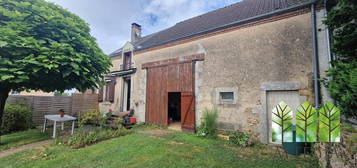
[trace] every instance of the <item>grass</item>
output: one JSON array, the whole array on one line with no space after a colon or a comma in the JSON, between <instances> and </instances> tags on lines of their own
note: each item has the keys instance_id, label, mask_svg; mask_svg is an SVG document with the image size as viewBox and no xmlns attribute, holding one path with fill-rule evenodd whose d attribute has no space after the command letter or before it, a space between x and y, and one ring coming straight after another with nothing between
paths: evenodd
<instances>
[{"instance_id":1,"label":"grass","mask_svg":"<svg viewBox=\"0 0 357 168\"><path fill-rule=\"evenodd\" d=\"M27 144L44 140L49 139L49 136L46 135L38 130L32 129L30 130L19 132L13 133L1 136L0 139L0 151L1 151Z\"/></svg>"},{"instance_id":2,"label":"grass","mask_svg":"<svg viewBox=\"0 0 357 168\"><path fill-rule=\"evenodd\" d=\"M277 168L282 167L286 168L291 167L318 167L316 159L311 158L305 159L301 157L293 157L285 158L279 157L275 151L263 146L259 146L247 148L240 148L225 141L217 139L202 138L191 134L187 134L179 132L176 132L167 134L155 136L143 133L136 133L102 142L80 149L74 149L62 144L54 144L40 148L20 152L0 159L0 167L7 168L46 167L109 167L123 167L127 168L142 167L149 168L172 167L202 167L206 168L213 167L268 167Z\"/></svg>"}]
</instances>

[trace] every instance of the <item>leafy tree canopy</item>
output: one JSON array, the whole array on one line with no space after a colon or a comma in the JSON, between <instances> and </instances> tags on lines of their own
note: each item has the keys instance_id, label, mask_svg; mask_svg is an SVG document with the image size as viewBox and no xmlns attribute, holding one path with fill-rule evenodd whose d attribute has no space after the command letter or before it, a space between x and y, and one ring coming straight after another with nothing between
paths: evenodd
<instances>
[{"instance_id":1,"label":"leafy tree canopy","mask_svg":"<svg viewBox=\"0 0 357 168\"><path fill-rule=\"evenodd\" d=\"M111 64L110 60L97 45L95 38L91 36L89 26L82 19L59 6L42 0L0 0L0 125L2 122L2 116L5 102L8 96L9 90L22 90L27 89L49 91L63 91L67 89L75 88L81 91L95 87L102 82L102 74L107 73Z\"/></svg>"},{"instance_id":2,"label":"leafy tree canopy","mask_svg":"<svg viewBox=\"0 0 357 168\"><path fill-rule=\"evenodd\" d=\"M328 15L325 21L325 23L329 28L332 32L332 50L337 59L333 63L334 66L328 70L328 75L332 79L326 82L331 95L337 102L343 114L348 117L357 117L357 46L357 1L353 0L336 0L337 4L333 9L329 11Z\"/></svg>"},{"instance_id":3,"label":"leafy tree canopy","mask_svg":"<svg viewBox=\"0 0 357 168\"><path fill-rule=\"evenodd\" d=\"M101 80L102 74L107 72L111 64L109 59L102 51L95 42L95 38L91 36L89 26L81 18L57 5L43 0L25 0L21 1L13 0L0 0L0 89L11 89L15 90L30 89L48 91L53 91L57 90L62 91L66 89L76 88L82 90L95 87Z\"/></svg>"}]
</instances>

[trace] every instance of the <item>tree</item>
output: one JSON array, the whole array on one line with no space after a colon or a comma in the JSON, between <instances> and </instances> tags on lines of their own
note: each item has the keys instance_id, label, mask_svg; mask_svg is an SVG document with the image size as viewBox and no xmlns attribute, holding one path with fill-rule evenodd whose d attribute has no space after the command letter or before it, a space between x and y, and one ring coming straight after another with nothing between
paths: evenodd
<instances>
[{"instance_id":1,"label":"tree","mask_svg":"<svg viewBox=\"0 0 357 168\"><path fill-rule=\"evenodd\" d=\"M330 78L330 80L325 80L325 84L326 84L332 98L334 98L336 101L343 114L348 117L357 117L357 45L357 24L356 20L357 16L357 1L347 0L336 0L337 4L334 8L330 10L326 19L324 22L332 32L332 51L336 57L336 60L332 62L333 67L328 70L327 74Z\"/></svg>"},{"instance_id":2,"label":"tree","mask_svg":"<svg viewBox=\"0 0 357 168\"><path fill-rule=\"evenodd\" d=\"M81 18L57 5L43 0L0 0L0 123L2 123L2 119L5 102L11 89L19 91L26 89L31 90L41 90L49 92L54 91L63 91L67 89L75 88L81 91L97 87L102 81L102 74L107 73L111 64L110 60L97 45L95 38L90 35L90 28Z\"/></svg>"}]
</instances>

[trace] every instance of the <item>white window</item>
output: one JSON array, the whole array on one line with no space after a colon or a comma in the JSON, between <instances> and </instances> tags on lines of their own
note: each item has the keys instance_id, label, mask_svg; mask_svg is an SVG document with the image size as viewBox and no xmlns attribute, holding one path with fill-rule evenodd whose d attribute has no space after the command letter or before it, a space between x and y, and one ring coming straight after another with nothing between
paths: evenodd
<instances>
[{"instance_id":1,"label":"white window","mask_svg":"<svg viewBox=\"0 0 357 168\"><path fill-rule=\"evenodd\" d=\"M9 94L14 95L20 95L20 92L16 91L11 91L11 93Z\"/></svg>"},{"instance_id":2,"label":"white window","mask_svg":"<svg viewBox=\"0 0 357 168\"><path fill-rule=\"evenodd\" d=\"M220 101L233 101L234 99L234 92L220 92Z\"/></svg>"},{"instance_id":3,"label":"white window","mask_svg":"<svg viewBox=\"0 0 357 168\"><path fill-rule=\"evenodd\" d=\"M237 102L238 88L217 88L215 89L216 95L216 104L236 104Z\"/></svg>"}]
</instances>

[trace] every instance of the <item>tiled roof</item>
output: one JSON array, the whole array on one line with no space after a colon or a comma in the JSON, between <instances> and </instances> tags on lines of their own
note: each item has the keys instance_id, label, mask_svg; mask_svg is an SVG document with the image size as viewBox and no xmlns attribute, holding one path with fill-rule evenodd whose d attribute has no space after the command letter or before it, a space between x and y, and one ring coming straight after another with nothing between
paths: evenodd
<instances>
[{"instance_id":1,"label":"tiled roof","mask_svg":"<svg viewBox=\"0 0 357 168\"><path fill-rule=\"evenodd\" d=\"M185 37L208 30L212 29L232 23L247 19L279 10L284 9L306 3L311 0L244 0L242 1L223 8L218 9L196 17L180 22L175 25L171 27L156 33L151 34L143 37L138 41L134 44L138 50L160 45L167 42L180 38Z\"/></svg>"},{"instance_id":2,"label":"tiled roof","mask_svg":"<svg viewBox=\"0 0 357 168\"><path fill-rule=\"evenodd\" d=\"M110 54L110 57L119 56L123 55L122 54L122 49L124 48L121 48L116 50Z\"/></svg>"}]
</instances>

